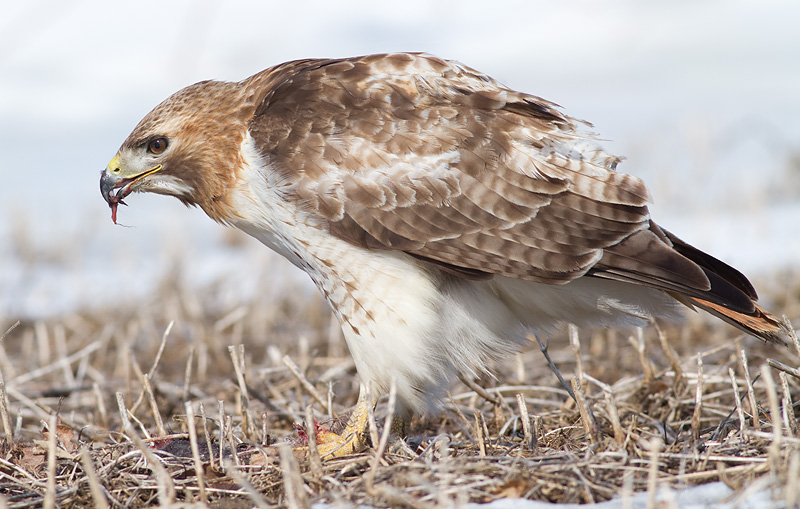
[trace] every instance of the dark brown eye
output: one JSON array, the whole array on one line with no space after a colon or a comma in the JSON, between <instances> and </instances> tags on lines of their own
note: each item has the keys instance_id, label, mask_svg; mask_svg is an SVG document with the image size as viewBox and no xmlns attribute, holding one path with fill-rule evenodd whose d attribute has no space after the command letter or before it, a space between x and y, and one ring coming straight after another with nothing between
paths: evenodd
<instances>
[{"instance_id":1,"label":"dark brown eye","mask_svg":"<svg viewBox=\"0 0 800 509\"><path fill-rule=\"evenodd\" d=\"M158 138L153 140L149 142L148 147L149 152L157 155L163 153L166 149L168 144L167 139L162 137L163 138Z\"/></svg>"}]
</instances>

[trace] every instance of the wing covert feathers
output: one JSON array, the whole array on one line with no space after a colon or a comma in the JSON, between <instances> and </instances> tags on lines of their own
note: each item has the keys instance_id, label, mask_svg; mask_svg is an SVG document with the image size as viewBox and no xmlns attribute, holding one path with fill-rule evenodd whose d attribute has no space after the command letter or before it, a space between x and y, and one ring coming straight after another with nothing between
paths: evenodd
<instances>
[{"instance_id":1,"label":"wing covert feathers","mask_svg":"<svg viewBox=\"0 0 800 509\"><path fill-rule=\"evenodd\" d=\"M253 76L245 84L260 102L248 129L280 192L337 237L364 248L400 250L465 279L483 279L497 275L549 284L564 284L583 276L608 278L663 290L685 304L697 306L748 332L769 341L780 341L787 327L756 304L757 295L746 277L726 264L689 245L651 222L648 208L649 194L641 179L614 171L620 159L603 151L583 129L587 124L562 114L556 105L537 97L513 91L474 69L426 55L392 54L337 60L310 60L286 63Z\"/></svg>"},{"instance_id":2,"label":"wing covert feathers","mask_svg":"<svg viewBox=\"0 0 800 509\"><path fill-rule=\"evenodd\" d=\"M640 179L612 171L619 159L600 150L582 130L582 123L561 113L553 103L505 88L491 78L466 67L429 56L400 54L340 60L285 64L285 73L275 69L250 79L270 81L271 86L249 127L261 155L276 174L276 181L287 183L284 192L310 213L327 222L329 233L365 248L403 250L416 257L470 275L489 273L560 285L586 274L602 257L602 250L649 226L648 191Z\"/></svg>"}]
</instances>

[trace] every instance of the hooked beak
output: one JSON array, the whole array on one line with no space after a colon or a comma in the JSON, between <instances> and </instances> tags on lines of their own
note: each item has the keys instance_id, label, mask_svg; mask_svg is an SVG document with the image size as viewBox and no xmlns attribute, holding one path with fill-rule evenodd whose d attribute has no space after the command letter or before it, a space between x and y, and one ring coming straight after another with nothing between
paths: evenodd
<instances>
[{"instance_id":1,"label":"hooked beak","mask_svg":"<svg viewBox=\"0 0 800 509\"><path fill-rule=\"evenodd\" d=\"M154 167L139 173L130 175L125 175L121 167L119 154L117 154L108 165L106 169L101 172L100 186L101 194L112 210L112 220L116 225L116 214L118 204L126 205L122 199L134 191L136 184L146 177L161 170L163 165L157 165Z\"/></svg>"}]
</instances>

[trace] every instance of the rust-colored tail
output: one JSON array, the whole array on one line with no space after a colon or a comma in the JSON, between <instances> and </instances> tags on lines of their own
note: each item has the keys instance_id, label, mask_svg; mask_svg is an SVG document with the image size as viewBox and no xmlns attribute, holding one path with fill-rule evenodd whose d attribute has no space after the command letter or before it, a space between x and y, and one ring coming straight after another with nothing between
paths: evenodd
<instances>
[{"instance_id":1,"label":"rust-colored tail","mask_svg":"<svg viewBox=\"0 0 800 509\"><path fill-rule=\"evenodd\" d=\"M619 243L604 250L603 258L587 275L612 279L660 289L688 307L702 309L746 332L769 342L786 344L792 333L790 325L757 305L758 295L749 280L740 271L683 241L651 221L648 229L637 232Z\"/></svg>"},{"instance_id":2,"label":"rust-colored tail","mask_svg":"<svg viewBox=\"0 0 800 509\"><path fill-rule=\"evenodd\" d=\"M740 272L732 267L683 241L669 232L664 231L672 243L675 250L698 265L703 271L711 283L711 288L703 298L692 295L683 295L679 297L670 292L677 299L687 305L700 308L744 331L771 343L786 344L792 332L787 323L767 311L756 303L757 295L747 278Z\"/></svg>"},{"instance_id":3,"label":"rust-colored tail","mask_svg":"<svg viewBox=\"0 0 800 509\"><path fill-rule=\"evenodd\" d=\"M755 311L751 315L731 310L721 305L697 298L691 297L683 297L693 305L704 310L746 332L772 343L785 344L791 332L786 323L754 303Z\"/></svg>"}]
</instances>

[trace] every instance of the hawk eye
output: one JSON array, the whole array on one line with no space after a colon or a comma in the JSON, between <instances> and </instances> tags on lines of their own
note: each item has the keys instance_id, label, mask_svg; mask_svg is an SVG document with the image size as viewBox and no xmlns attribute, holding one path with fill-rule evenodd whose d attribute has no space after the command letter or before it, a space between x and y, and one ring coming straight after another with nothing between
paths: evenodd
<instances>
[{"instance_id":1,"label":"hawk eye","mask_svg":"<svg viewBox=\"0 0 800 509\"><path fill-rule=\"evenodd\" d=\"M148 144L148 151L153 154L158 155L162 153L166 150L168 143L166 138L161 137L150 141Z\"/></svg>"}]
</instances>

